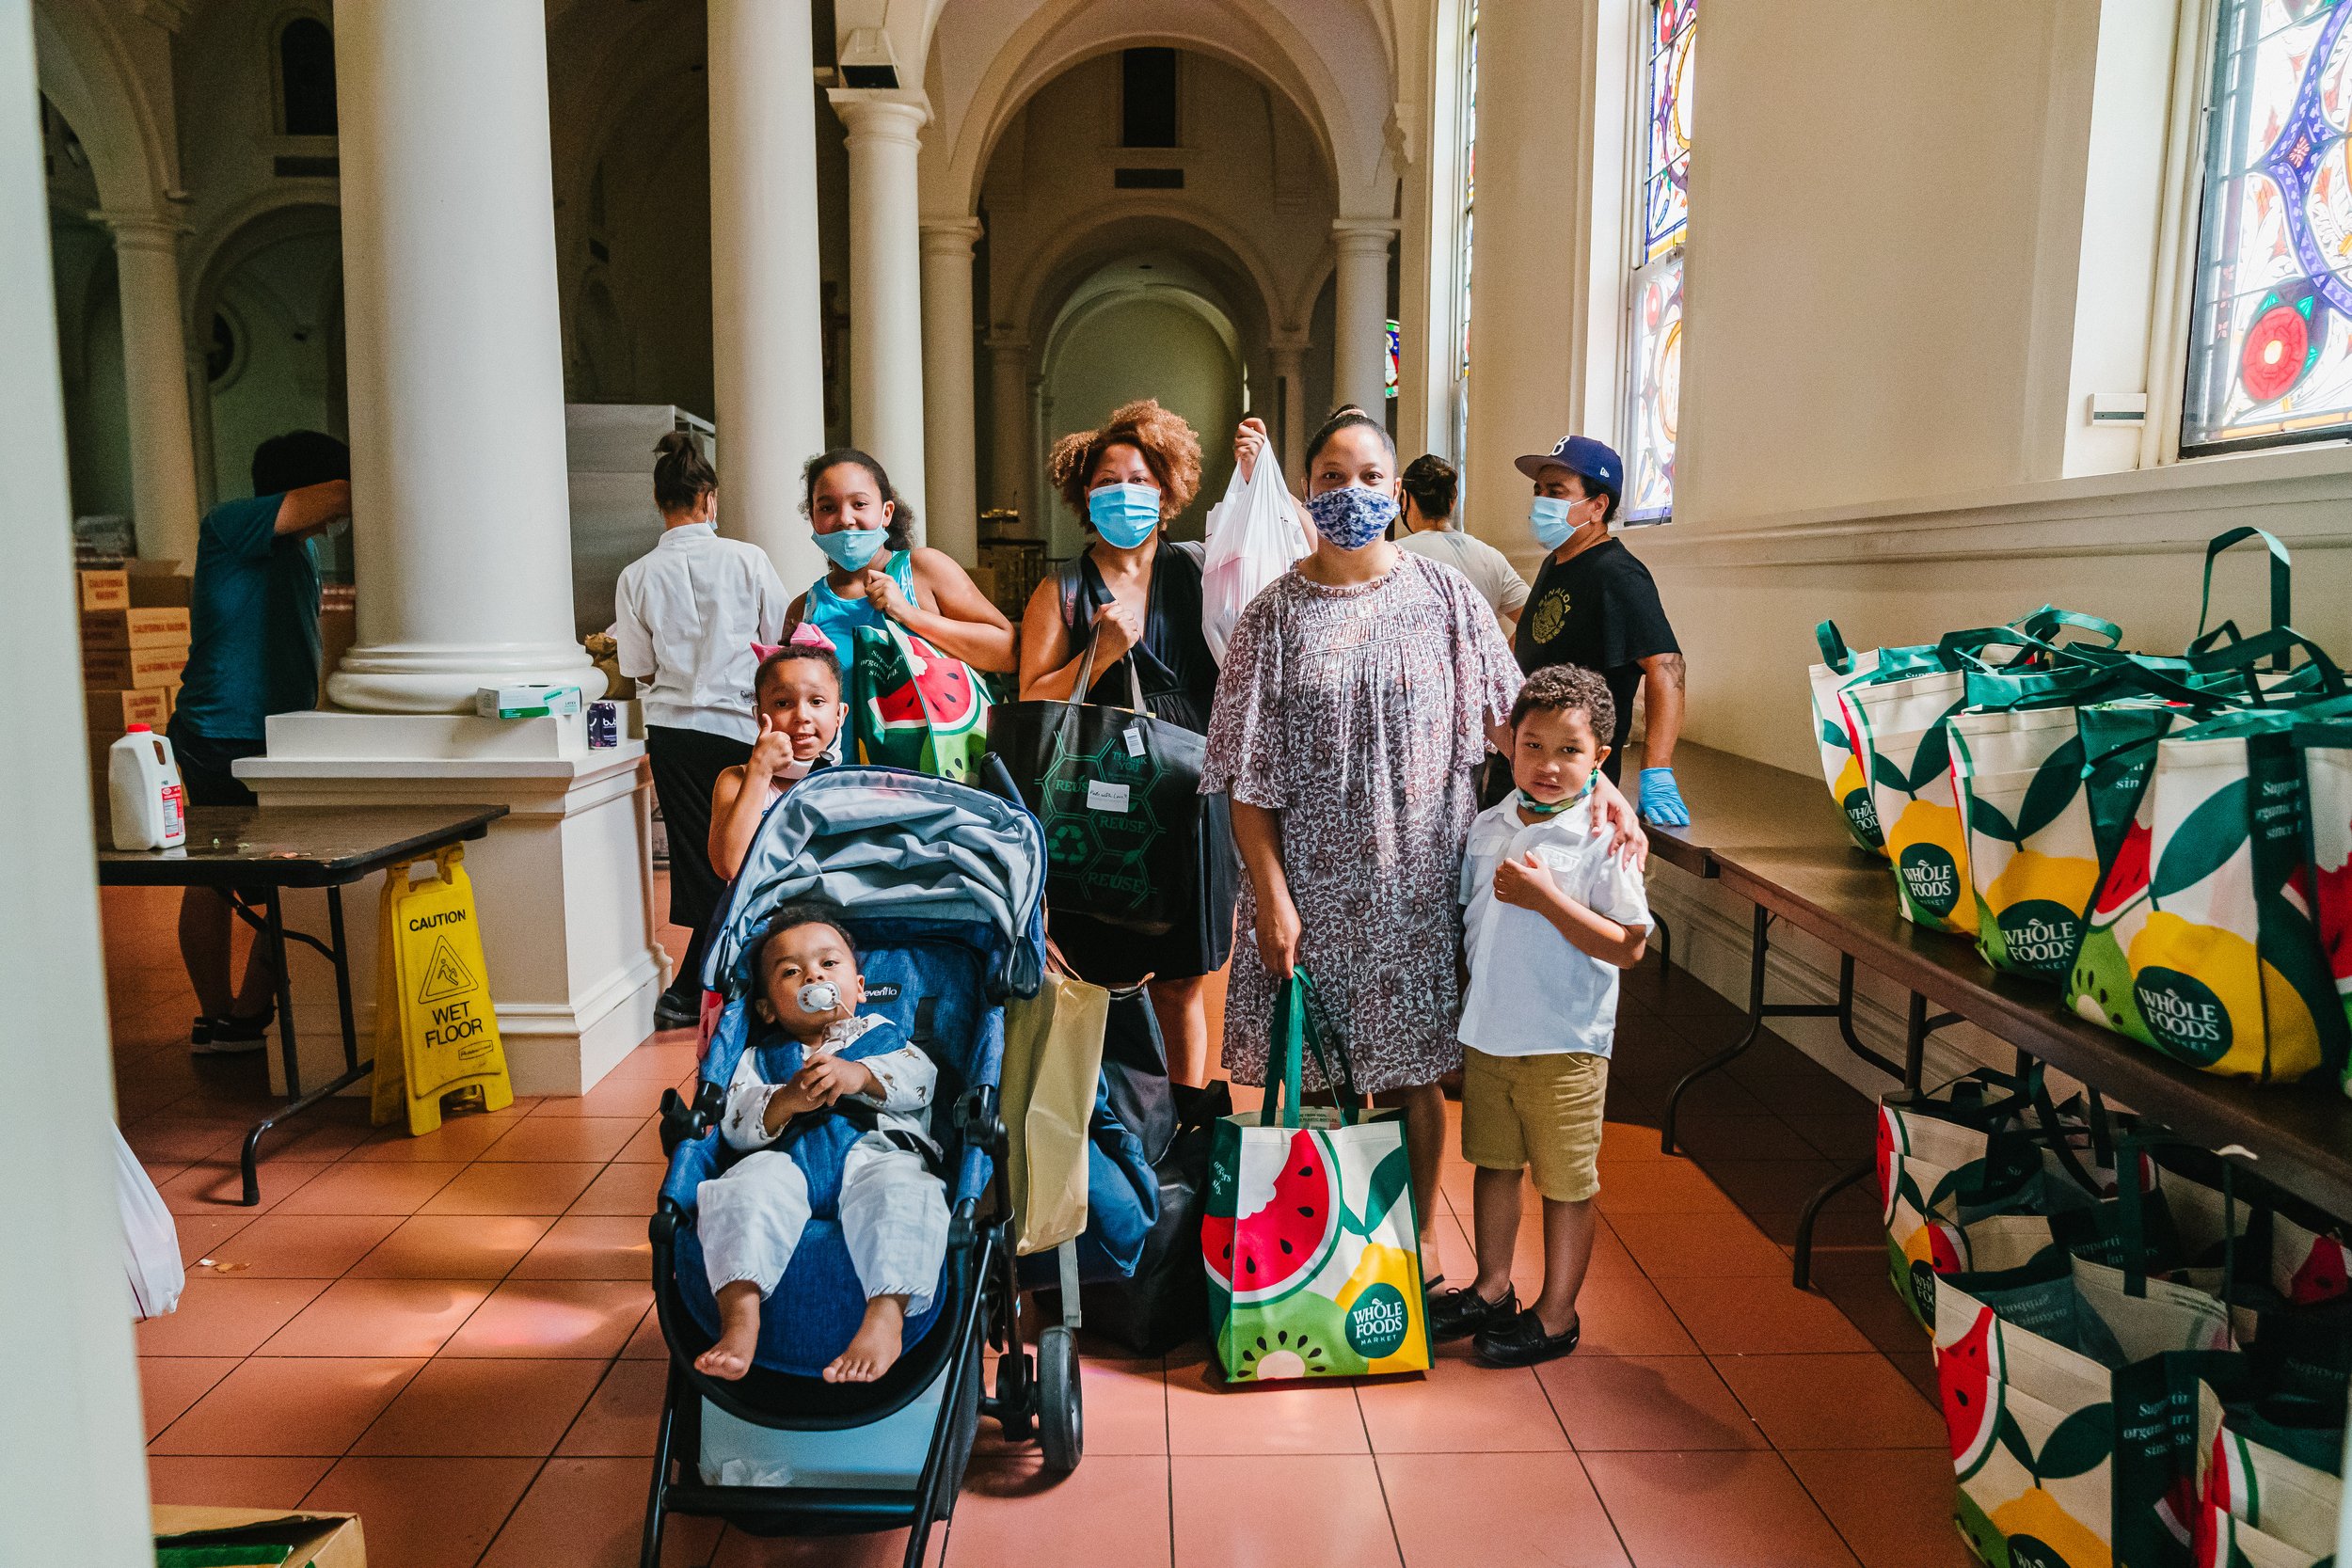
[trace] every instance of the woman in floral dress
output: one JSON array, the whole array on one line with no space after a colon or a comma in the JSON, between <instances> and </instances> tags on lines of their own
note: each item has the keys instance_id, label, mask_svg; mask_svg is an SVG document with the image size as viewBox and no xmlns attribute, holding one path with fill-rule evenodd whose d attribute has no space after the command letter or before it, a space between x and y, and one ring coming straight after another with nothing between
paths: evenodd
<instances>
[{"instance_id":1,"label":"woman in floral dress","mask_svg":"<svg viewBox=\"0 0 2352 1568\"><path fill-rule=\"evenodd\" d=\"M1454 568L1397 549L1384 535L1398 508L1396 454L1383 427L1352 408L1334 417L1307 447L1308 505L1317 546L1249 604L1237 624L1216 689L1201 789L1231 791L1233 836L1247 872L1238 915L1257 940L1234 948L1222 1058L1236 1083L1264 1082L1269 1014L1278 979L1304 965L1329 1023L1345 1043L1358 1087L1405 1111L1425 1282L1437 1283L1438 1177L1447 1133L1438 1078L1460 1068L1457 877L1475 810L1473 775L1490 734L1500 734L1522 677L1478 591ZM1254 419L1244 424L1235 447L1246 474L1263 452L1264 430ZM1631 808L1612 790L1603 810L1618 834L1642 844Z\"/></svg>"}]
</instances>

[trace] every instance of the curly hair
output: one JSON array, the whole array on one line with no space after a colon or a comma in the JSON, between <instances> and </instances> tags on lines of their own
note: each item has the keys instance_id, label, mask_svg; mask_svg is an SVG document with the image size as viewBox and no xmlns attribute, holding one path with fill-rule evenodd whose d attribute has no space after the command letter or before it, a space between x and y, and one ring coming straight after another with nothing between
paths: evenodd
<instances>
[{"instance_id":1,"label":"curly hair","mask_svg":"<svg viewBox=\"0 0 2352 1568\"><path fill-rule=\"evenodd\" d=\"M1123 444L1136 449L1160 489L1163 520L1182 512L1197 495L1200 481L1201 451L1197 435L1182 417L1149 398L1117 407L1101 429L1066 435L1055 444L1048 460L1048 480L1080 520L1088 517L1087 497L1093 474L1108 448Z\"/></svg>"},{"instance_id":2,"label":"curly hair","mask_svg":"<svg viewBox=\"0 0 2352 1568\"><path fill-rule=\"evenodd\" d=\"M1514 728L1532 711L1583 711L1597 740L1605 747L1614 734L1615 713L1613 698L1604 678L1597 672L1578 665L1559 664L1540 668L1526 678L1510 711L1510 724Z\"/></svg>"}]
</instances>

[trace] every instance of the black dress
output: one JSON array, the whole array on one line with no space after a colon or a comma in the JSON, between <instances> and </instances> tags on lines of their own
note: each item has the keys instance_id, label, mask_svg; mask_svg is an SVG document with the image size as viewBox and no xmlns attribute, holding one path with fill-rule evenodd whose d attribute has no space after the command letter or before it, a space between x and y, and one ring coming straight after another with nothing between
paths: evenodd
<instances>
[{"instance_id":1,"label":"black dress","mask_svg":"<svg viewBox=\"0 0 2352 1568\"><path fill-rule=\"evenodd\" d=\"M1148 974L1166 980L1203 975L1224 966L1232 943L1238 871L1227 797L1220 793L1202 797L1198 907L1161 935L1146 935L1075 913L1048 909L1048 932L1079 976L1100 985L1128 985ZM1219 671L1201 633L1201 557L1198 548L1174 547L1163 535L1152 561L1141 644L1120 660L1095 673L1087 701L1123 708L1132 701L1126 666L1132 659L1148 707L1154 718L1205 735ZM1097 610L1114 599L1089 551L1061 565L1057 575L1064 621L1073 653L1082 653Z\"/></svg>"}]
</instances>

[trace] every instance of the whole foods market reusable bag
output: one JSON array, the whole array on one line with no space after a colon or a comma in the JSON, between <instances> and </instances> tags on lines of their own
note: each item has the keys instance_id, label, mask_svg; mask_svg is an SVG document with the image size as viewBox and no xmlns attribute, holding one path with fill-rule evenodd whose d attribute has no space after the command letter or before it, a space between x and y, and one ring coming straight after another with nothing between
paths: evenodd
<instances>
[{"instance_id":1,"label":"whole foods market reusable bag","mask_svg":"<svg viewBox=\"0 0 2352 1568\"><path fill-rule=\"evenodd\" d=\"M1858 847L1883 855L1884 840L1873 806L1867 779L1857 753L1837 692L1850 681L1867 679L1876 673L1882 657L1877 649L1857 654L1848 649L1834 621L1822 621L1815 632L1825 661L1808 668L1814 726L1824 777Z\"/></svg>"},{"instance_id":2,"label":"whole foods market reusable bag","mask_svg":"<svg viewBox=\"0 0 2352 1568\"><path fill-rule=\"evenodd\" d=\"M2118 1409L2128 1409L2132 1369L2174 1353L2225 1351L2230 1345L2226 1309L2218 1300L2190 1288L2137 1276L2075 1258L2061 1275L1974 1293L1949 1280L1940 1281L1935 1295L1935 1351L1939 1390L1959 1490L1957 1512L1963 1533L1983 1561L2021 1568L2104 1568L2134 1558L2118 1550L2137 1520L2118 1521L2118 1448L2132 1436L2119 1425Z\"/></svg>"},{"instance_id":3,"label":"whole foods market reusable bag","mask_svg":"<svg viewBox=\"0 0 2352 1568\"><path fill-rule=\"evenodd\" d=\"M2294 710L2265 709L2218 718L2159 743L2155 770L2100 893L2069 980L2068 1002L2080 1014L2204 1071L2283 1082L2343 1067L2347 1022L2330 979L2309 899L2296 885L2305 870L2306 806L2302 767L2293 741Z\"/></svg>"},{"instance_id":4,"label":"whole foods market reusable bag","mask_svg":"<svg viewBox=\"0 0 2352 1568\"><path fill-rule=\"evenodd\" d=\"M1230 1115L1216 1123L1201 1237L1214 1338L1226 1377L1233 1382L1425 1371L1431 1363L1403 1112L1359 1113L1343 1054L1327 1055L1313 1011L1311 980L1301 970L1283 984L1273 1010L1265 1100L1260 1116ZM1336 1107L1301 1107L1302 1053L1312 1052L1326 1082L1338 1085Z\"/></svg>"},{"instance_id":5,"label":"whole foods market reusable bag","mask_svg":"<svg viewBox=\"0 0 2352 1568\"><path fill-rule=\"evenodd\" d=\"M2076 705L2068 705L2035 709L1959 713L1950 721L1954 785L1967 831L1967 864L1979 911L1978 947L1987 963L1996 970L2055 980L2064 976L2096 887L2099 864L2084 783L2086 769Z\"/></svg>"},{"instance_id":6,"label":"whole foods market reusable bag","mask_svg":"<svg viewBox=\"0 0 2352 1568\"><path fill-rule=\"evenodd\" d=\"M2352 722L2298 726L2298 744L2302 757L2309 801L2309 837L2302 886L2312 905L2329 978L2341 1007L2352 1021ZM2342 1081L2346 1093L2352 1095L2352 1068L2348 1068Z\"/></svg>"},{"instance_id":7,"label":"whole foods market reusable bag","mask_svg":"<svg viewBox=\"0 0 2352 1568\"><path fill-rule=\"evenodd\" d=\"M2199 1385L2198 1494L2207 1507L2199 1526L2197 1563L2226 1563L2235 1555L2259 1565L2274 1560L2308 1564L2333 1553L2344 1488L2338 1477L2265 1445L2230 1410L2211 1385ZM2274 1545L2292 1555L2264 1554ZM2334 1447L2341 1453L2340 1433Z\"/></svg>"},{"instance_id":8,"label":"whole foods market reusable bag","mask_svg":"<svg viewBox=\"0 0 2352 1568\"><path fill-rule=\"evenodd\" d=\"M985 750L989 700L985 687L968 666L891 622L881 627L862 626L855 628L856 690L863 693L857 712L850 716L854 726L855 758L862 763L897 767L960 781L967 779Z\"/></svg>"}]
</instances>

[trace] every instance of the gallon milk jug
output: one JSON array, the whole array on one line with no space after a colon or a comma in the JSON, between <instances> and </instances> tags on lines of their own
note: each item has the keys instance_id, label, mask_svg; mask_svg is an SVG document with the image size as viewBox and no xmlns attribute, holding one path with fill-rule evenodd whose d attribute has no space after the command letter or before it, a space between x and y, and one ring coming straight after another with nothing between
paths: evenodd
<instances>
[{"instance_id":1,"label":"gallon milk jug","mask_svg":"<svg viewBox=\"0 0 2352 1568\"><path fill-rule=\"evenodd\" d=\"M167 739L144 724L135 724L109 748L108 763L113 844L118 850L148 850L179 847L185 839L184 794L181 776Z\"/></svg>"}]
</instances>

